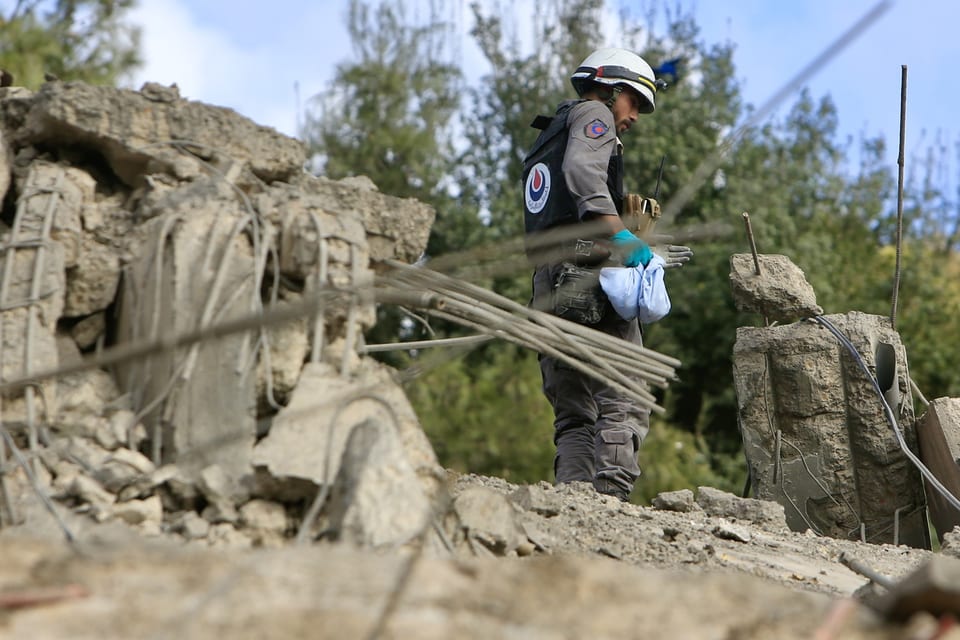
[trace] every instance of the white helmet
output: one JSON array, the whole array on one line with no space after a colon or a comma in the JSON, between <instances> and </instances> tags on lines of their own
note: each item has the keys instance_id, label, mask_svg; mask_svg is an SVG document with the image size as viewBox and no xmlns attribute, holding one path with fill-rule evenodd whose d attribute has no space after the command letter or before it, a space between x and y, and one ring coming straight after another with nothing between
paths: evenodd
<instances>
[{"instance_id":1,"label":"white helmet","mask_svg":"<svg viewBox=\"0 0 960 640\"><path fill-rule=\"evenodd\" d=\"M657 90L657 81L650 65L635 53L619 48L603 48L595 51L586 58L571 76L571 81L578 95L582 96L594 82L612 86L626 85L646 99L647 104L641 104L640 113L653 113L655 106L655 94Z\"/></svg>"}]
</instances>

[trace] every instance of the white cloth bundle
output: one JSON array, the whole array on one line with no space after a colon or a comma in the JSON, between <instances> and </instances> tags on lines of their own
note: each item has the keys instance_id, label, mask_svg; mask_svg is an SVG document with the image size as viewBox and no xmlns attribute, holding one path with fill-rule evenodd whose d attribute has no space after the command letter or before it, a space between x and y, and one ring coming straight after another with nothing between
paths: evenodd
<instances>
[{"instance_id":1,"label":"white cloth bundle","mask_svg":"<svg viewBox=\"0 0 960 640\"><path fill-rule=\"evenodd\" d=\"M639 319L641 323L646 324L655 322L667 315L672 307L664 280L664 259L655 253L648 266L626 267L606 267L600 270L600 284L616 312L625 320Z\"/></svg>"}]
</instances>

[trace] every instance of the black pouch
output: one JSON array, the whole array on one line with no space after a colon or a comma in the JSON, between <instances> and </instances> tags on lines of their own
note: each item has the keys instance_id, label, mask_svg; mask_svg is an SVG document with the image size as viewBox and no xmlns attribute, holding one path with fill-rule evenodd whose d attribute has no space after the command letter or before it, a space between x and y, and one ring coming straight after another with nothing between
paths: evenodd
<instances>
[{"instance_id":1,"label":"black pouch","mask_svg":"<svg viewBox=\"0 0 960 640\"><path fill-rule=\"evenodd\" d=\"M591 325L599 323L603 316L607 301L599 282L599 268L590 269L570 262L562 262L559 267L554 283L553 294L553 307L554 315L580 324Z\"/></svg>"}]
</instances>

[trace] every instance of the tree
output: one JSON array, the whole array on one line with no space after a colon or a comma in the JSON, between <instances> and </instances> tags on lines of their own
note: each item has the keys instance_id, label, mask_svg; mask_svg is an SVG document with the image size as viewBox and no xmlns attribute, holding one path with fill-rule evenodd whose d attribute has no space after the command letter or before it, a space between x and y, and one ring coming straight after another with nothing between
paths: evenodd
<instances>
[{"instance_id":1,"label":"tree","mask_svg":"<svg viewBox=\"0 0 960 640\"><path fill-rule=\"evenodd\" d=\"M313 155L321 160L319 170L331 179L361 175L371 177L382 192L401 197L412 197L434 206L440 216L451 205L447 182L453 162L450 123L459 106L461 71L451 62L445 25L438 17L439 10L434 10L425 24L416 24L407 17L404 2L385 0L375 6L362 0L350 0L347 27L354 48L351 60L339 64L330 90L313 98L302 135ZM379 309L377 326L366 336L371 343L395 341L402 331L412 339L421 338L422 326L406 323L396 308L386 307ZM379 357L391 365L400 366L406 361L402 354L386 353Z\"/></svg>"},{"instance_id":2,"label":"tree","mask_svg":"<svg viewBox=\"0 0 960 640\"><path fill-rule=\"evenodd\" d=\"M436 206L446 202L443 181L449 174L452 152L449 125L458 108L460 70L444 58L446 37L443 24L434 13L426 25L414 25L406 18L405 3L385 1L375 7L361 0L350 0L347 27L354 48L351 61L339 64L330 90L315 97L302 134L312 152L321 159L323 174L335 179L347 176L364 175L373 178L381 191L400 197L414 197Z\"/></svg>"},{"instance_id":3,"label":"tree","mask_svg":"<svg viewBox=\"0 0 960 640\"><path fill-rule=\"evenodd\" d=\"M140 29L126 22L127 13L135 5L133 0L19 0L13 9L0 18L0 67L10 73L17 85L35 88L44 82L45 74L51 74L62 80L80 80L93 84L115 84L133 71L142 63L139 53Z\"/></svg>"}]
</instances>

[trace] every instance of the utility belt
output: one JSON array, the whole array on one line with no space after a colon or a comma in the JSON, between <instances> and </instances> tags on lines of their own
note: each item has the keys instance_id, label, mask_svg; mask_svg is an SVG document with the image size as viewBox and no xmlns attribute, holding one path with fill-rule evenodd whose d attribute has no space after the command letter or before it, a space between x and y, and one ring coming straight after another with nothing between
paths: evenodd
<instances>
[{"instance_id":1,"label":"utility belt","mask_svg":"<svg viewBox=\"0 0 960 640\"><path fill-rule=\"evenodd\" d=\"M561 241L560 248L562 260L556 269L552 284L552 307L554 315L583 325L594 325L600 322L607 312L615 313L599 282L600 269L604 266L614 266L619 263L611 262L611 252L607 242L583 239ZM628 194L625 199L622 218L627 228L640 237L649 238L661 214L660 206L656 199L643 197L636 194Z\"/></svg>"},{"instance_id":2,"label":"utility belt","mask_svg":"<svg viewBox=\"0 0 960 640\"><path fill-rule=\"evenodd\" d=\"M600 322L608 311L612 308L599 282L600 269L604 266L609 266L611 253L606 244L592 240L577 239L564 243L563 252L566 259L561 262L553 269L552 294L552 309L555 316L584 325L594 325Z\"/></svg>"}]
</instances>

